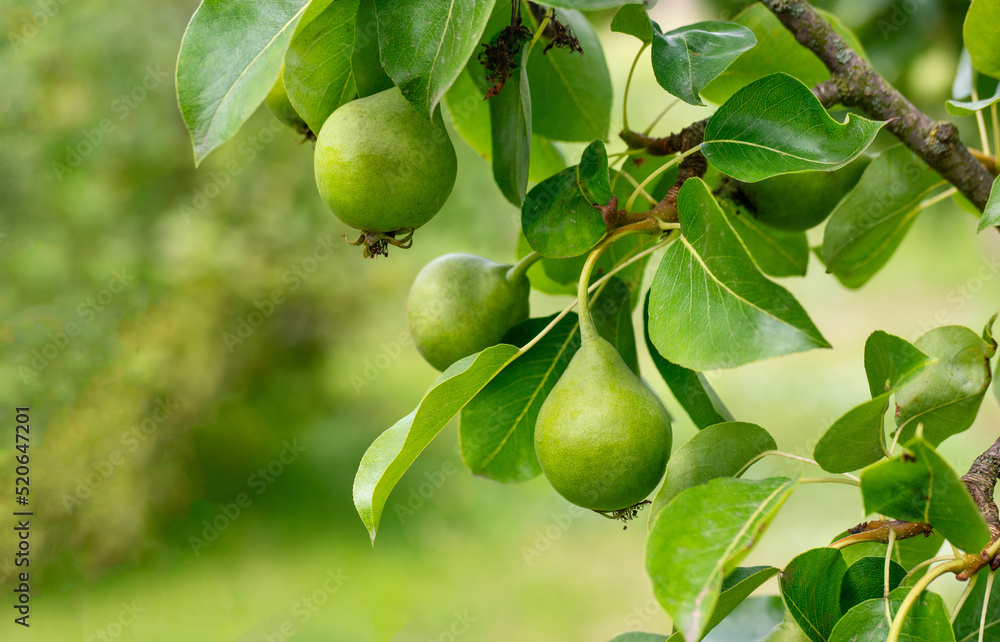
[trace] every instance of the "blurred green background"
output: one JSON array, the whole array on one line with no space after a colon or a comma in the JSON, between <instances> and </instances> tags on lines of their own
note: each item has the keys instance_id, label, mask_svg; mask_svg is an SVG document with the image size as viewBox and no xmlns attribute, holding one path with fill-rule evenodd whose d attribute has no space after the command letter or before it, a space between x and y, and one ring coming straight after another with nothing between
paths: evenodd
<instances>
[{"instance_id":1,"label":"blurred green background","mask_svg":"<svg viewBox=\"0 0 1000 642\"><path fill-rule=\"evenodd\" d=\"M342 240L347 230L327 210L314 188L310 148L263 110L196 171L173 89L174 57L196 2L55 1L3 2L0 9L0 255L0 513L3 640L581 640L601 642L630 629L668 632L670 624L653 599L643 562L644 522L629 527L572 509L541 480L508 487L470 476L457 455L455 424L450 425L404 477L391 496L375 549L353 509L350 490L357 464L371 440L413 407L436 375L406 339L405 300L411 280L423 263L445 252L476 252L500 261L513 261L518 215L493 184L488 164L455 138L461 162L457 186L446 208L416 235L414 249L369 262ZM806 456L831 421L867 396L861 353L867 334L880 328L912 340L933 326L957 322L978 330L1000 305L1000 237L976 233L976 219L947 201L924 213L888 267L861 292L846 291L814 261L806 280L784 280L835 347L709 375L736 418L763 424L786 450ZM965 2L844 0L824 3L857 29L877 67L934 117L943 117L959 49ZM799 551L821 544L863 517L856 489L826 485L801 488L747 562L782 566ZM28 404L32 419L32 626L29 634L12 624L13 409ZM661 1L652 14L665 30L701 19L726 19L747 3ZM996 435L997 403L990 395L975 426L942 448L963 469ZM607 29L610 13L595 14L619 98L637 43ZM629 117L637 126L652 120L667 98L641 64ZM643 354L644 372L676 416L676 445L695 432ZM665 134L709 112L684 106L657 127ZM535 314L561 309L566 300L534 295ZM790 470L787 463L767 461L751 473L762 476ZM977 145L974 120L964 119L965 139ZM262 303L276 290L285 301L272 307ZM564 146L567 161L575 162L580 146ZM953 599L954 581L935 585Z\"/></svg>"}]
</instances>

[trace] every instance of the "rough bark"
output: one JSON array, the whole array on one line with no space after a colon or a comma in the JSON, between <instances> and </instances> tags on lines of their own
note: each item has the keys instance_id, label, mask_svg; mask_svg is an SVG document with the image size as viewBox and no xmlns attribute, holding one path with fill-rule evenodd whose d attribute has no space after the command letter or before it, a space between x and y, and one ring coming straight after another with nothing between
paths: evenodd
<instances>
[{"instance_id":1,"label":"rough bark","mask_svg":"<svg viewBox=\"0 0 1000 642\"><path fill-rule=\"evenodd\" d=\"M818 56L831 72L831 80L823 84L824 92L832 94L831 82L844 105L857 108L873 119L889 121L886 127L909 148L953 185L971 202L982 211L988 200L993 177L963 144L954 125L945 121L935 122L919 110L887 82L844 41L824 18L815 12L810 4L802 0L763 0L763 2L801 44Z\"/></svg>"}]
</instances>

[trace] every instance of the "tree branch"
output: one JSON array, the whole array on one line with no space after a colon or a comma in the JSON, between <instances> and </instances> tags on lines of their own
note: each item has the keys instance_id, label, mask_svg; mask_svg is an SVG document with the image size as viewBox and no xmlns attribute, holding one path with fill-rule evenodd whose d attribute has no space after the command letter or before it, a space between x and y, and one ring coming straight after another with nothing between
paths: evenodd
<instances>
[{"instance_id":1,"label":"tree branch","mask_svg":"<svg viewBox=\"0 0 1000 642\"><path fill-rule=\"evenodd\" d=\"M947 122L935 122L920 111L888 83L839 36L825 19L818 15L809 3L803 0L762 0L764 5L773 13L801 44L818 56L831 72L833 78L822 86L828 92L833 82L844 106L858 108L871 118L889 121L886 127L908 147L953 185L980 210L984 210L994 178L973 156L961 141L956 126Z\"/></svg>"},{"instance_id":2,"label":"tree branch","mask_svg":"<svg viewBox=\"0 0 1000 642\"><path fill-rule=\"evenodd\" d=\"M678 132L661 138L651 137L641 133L630 131L621 131L618 136L632 149L646 149L647 153L654 156L661 156L684 152L704 142L704 133L710 117L693 123ZM840 102L840 94L835 85L829 80L813 88L813 93L825 107L829 107ZM705 158L699 154L689 157L686 161L692 158Z\"/></svg>"},{"instance_id":3,"label":"tree branch","mask_svg":"<svg viewBox=\"0 0 1000 642\"><path fill-rule=\"evenodd\" d=\"M1000 513L994 500L995 487L1000 469L1000 437L983 454L976 458L969 470L962 478L974 501L986 520L990 533L992 543L1000 537ZM988 561L992 570L1000 569L1000 556L995 556L990 560L981 559L976 569L970 569L969 577Z\"/></svg>"}]
</instances>

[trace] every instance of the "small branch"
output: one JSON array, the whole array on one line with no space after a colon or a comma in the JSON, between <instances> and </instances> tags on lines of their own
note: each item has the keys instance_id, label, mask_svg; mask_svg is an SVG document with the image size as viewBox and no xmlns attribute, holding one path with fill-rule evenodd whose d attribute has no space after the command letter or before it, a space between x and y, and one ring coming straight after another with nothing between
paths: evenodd
<instances>
[{"instance_id":1,"label":"small branch","mask_svg":"<svg viewBox=\"0 0 1000 642\"><path fill-rule=\"evenodd\" d=\"M898 642L901 636L905 619L915 602L928 586L938 577L949 572L959 573L964 567L964 563L960 560L953 560L952 562L943 564L930 569L914 586L904 599L899 608L891 624L890 630L886 642Z\"/></svg>"},{"instance_id":2,"label":"small branch","mask_svg":"<svg viewBox=\"0 0 1000 642\"><path fill-rule=\"evenodd\" d=\"M919 522L908 522L896 520L890 521L880 521L875 520L868 522L864 522L850 529L848 535L830 544L829 547L839 549L854 544L865 542L873 542L886 543L897 540L906 539L920 535L929 536L933 530L931 524Z\"/></svg>"},{"instance_id":3,"label":"small branch","mask_svg":"<svg viewBox=\"0 0 1000 642\"><path fill-rule=\"evenodd\" d=\"M817 55L830 71L843 105L857 107L871 118L889 121L886 127L930 166L961 191L963 195L981 210L985 209L993 179L989 173L970 153L961 140L957 128L949 122L935 122L920 111L888 83L839 36L825 19L818 15L809 3L803 0L763 0L763 4L773 13L801 44Z\"/></svg>"},{"instance_id":4,"label":"small branch","mask_svg":"<svg viewBox=\"0 0 1000 642\"><path fill-rule=\"evenodd\" d=\"M1000 513L994 500L994 491L1000 469L1000 437L989 448L974 461L969 470L962 478L965 485L979 510L986 520L989 529L991 545L1000 539ZM988 562L992 571L1000 568L1000 556L992 555L984 558L985 552L978 557L978 563L970 559L970 568L965 577L971 576ZM977 558L970 554L970 558Z\"/></svg>"},{"instance_id":5,"label":"small branch","mask_svg":"<svg viewBox=\"0 0 1000 642\"><path fill-rule=\"evenodd\" d=\"M968 582L959 600L954 608L950 617L950 621L953 626L956 619L961 610L978 581L979 576L977 575L972 577L971 581Z\"/></svg>"},{"instance_id":6,"label":"small branch","mask_svg":"<svg viewBox=\"0 0 1000 642\"><path fill-rule=\"evenodd\" d=\"M685 152L701 144L704 140L704 134L709 118L694 122L678 132L661 138L651 137L644 133L640 133L625 129L618 136L627 144L630 149L645 149L648 154L655 156L663 156ZM827 81L813 88L813 92L825 107L829 107L840 102L840 93L835 84Z\"/></svg>"}]
</instances>

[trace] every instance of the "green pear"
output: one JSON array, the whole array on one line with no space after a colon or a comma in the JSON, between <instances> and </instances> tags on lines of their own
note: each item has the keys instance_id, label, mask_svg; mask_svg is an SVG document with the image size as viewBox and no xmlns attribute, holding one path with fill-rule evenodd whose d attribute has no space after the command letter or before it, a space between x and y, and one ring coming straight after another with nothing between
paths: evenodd
<instances>
[{"instance_id":1,"label":"green pear","mask_svg":"<svg viewBox=\"0 0 1000 642\"><path fill-rule=\"evenodd\" d=\"M430 262L419 272L410 291L407 308L410 330L419 351L430 364L442 371L459 359L499 343L512 326L528 317L530 285L524 271L474 255L454 253L442 256Z\"/></svg>"},{"instance_id":2,"label":"green pear","mask_svg":"<svg viewBox=\"0 0 1000 642\"><path fill-rule=\"evenodd\" d=\"M820 224L828 217L839 202L857 183L873 158L863 153L845 166L835 171L811 171L782 175L754 183L741 184L740 189L755 211L756 218L764 224L779 230L794 231L807 230Z\"/></svg>"},{"instance_id":3,"label":"green pear","mask_svg":"<svg viewBox=\"0 0 1000 642\"><path fill-rule=\"evenodd\" d=\"M284 67L282 67L282 71L265 100L267 107L279 120L303 135L310 136L311 132L308 126L290 102L283 79Z\"/></svg>"},{"instance_id":4,"label":"green pear","mask_svg":"<svg viewBox=\"0 0 1000 642\"><path fill-rule=\"evenodd\" d=\"M595 331L588 311L581 318L582 345L540 408L535 427L535 449L542 470L554 489L572 503L593 510L607 512L633 507L649 495L663 478L672 443L671 418L658 398L627 366L616 349Z\"/></svg>"},{"instance_id":5,"label":"green pear","mask_svg":"<svg viewBox=\"0 0 1000 642\"><path fill-rule=\"evenodd\" d=\"M457 161L454 148L444 128L435 125L412 107L396 86L388 90L349 102L339 108L327 119L318 136L315 152L315 175L319 192L336 216L349 226L365 232L393 234L401 230L413 230L428 222L442 207L452 191L457 174Z\"/></svg>"}]
</instances>

